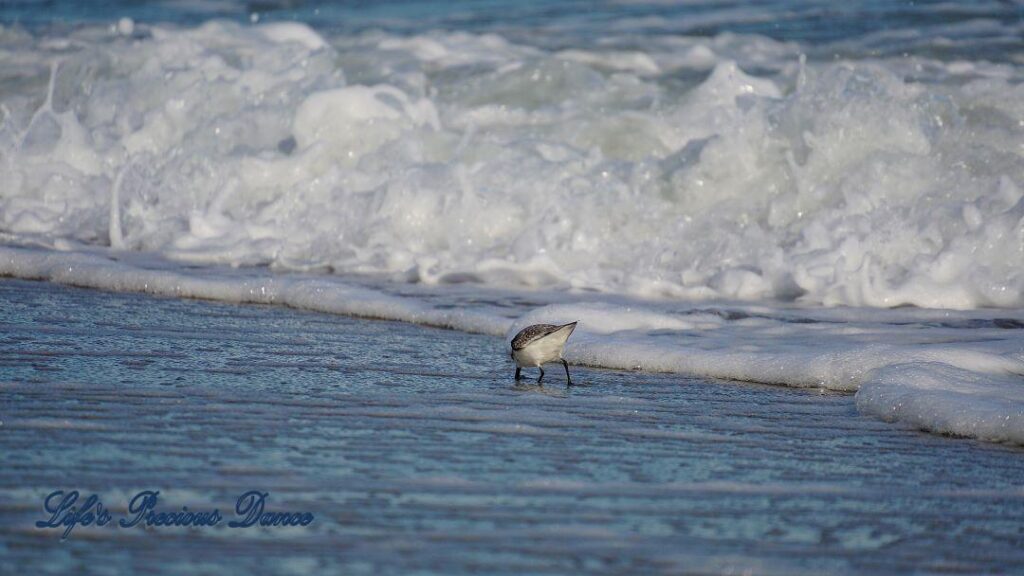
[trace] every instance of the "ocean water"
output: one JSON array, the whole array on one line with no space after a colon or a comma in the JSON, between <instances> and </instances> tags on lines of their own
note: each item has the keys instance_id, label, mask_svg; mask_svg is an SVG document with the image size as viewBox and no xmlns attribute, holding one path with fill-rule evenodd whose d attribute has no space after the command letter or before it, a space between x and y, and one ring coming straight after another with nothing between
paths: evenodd
<instances>
[{"instance_id":1,"label":"ocean water","mask_svg":"<svg viewBox=\"0 0 1024 576\"><path fill-rule=\"evenodd\" d=\"M854 392L861 414L945 434L1024 444L1024 9L1016 2L849 2L685 3L625 2L343 3L342 2L6 2L0 11L0 275L106 289L295 307L426 324L505 337L530 321L581 321L566 356L574 364Z\"/></svg>"},{"instance_id":2,"label":"ocean water","mask_svg":"<svg viewBox=\"0 0 1024 576\"><path fill-rule=\"evenodd\" d=\"M1019 448L971 440L953 440L860 416L851 395L663 374L641 374L574 366L572 389L551 375L540 388L531 381L513 385L511 365L496 371L490 358L500 355L502 342L490 336L270 306L242 305L84 290L47 283L2 280L0 316L0 572L7 574L460 574L969 574L1010 574L1024 571L1024 463ZM62 543L59 529L35 529L46 493L59 489L96 493L117 518L127 516L127 501L140 490L160 490L160 512L219 510L230 519L235 499L246 490L266 491L268 511L311 511L316 517L310 526L282 529L76 527Z\"/></svg>"}]
</instances>

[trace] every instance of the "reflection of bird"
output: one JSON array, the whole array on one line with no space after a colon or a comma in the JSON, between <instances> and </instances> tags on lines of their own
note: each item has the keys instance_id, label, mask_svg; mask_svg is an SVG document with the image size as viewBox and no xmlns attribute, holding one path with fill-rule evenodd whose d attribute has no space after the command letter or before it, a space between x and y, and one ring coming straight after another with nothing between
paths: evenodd
<instances>
[{"instance_id":1,"label":"reflection of bird","mask_svg":"<svg viewBox=\"0 0 1024 576\"><path fill-rule=\"evenodd\" d=\"M529 326L520 331L513 339L511 343L512 350L511 355L516 363L515 379L519 381L522 367L538 367L540 371L540 376L536 382L541 383L544 375L542 365L548 363L561 362L565 369L568 385L572 385L567 363L562 357L566 341L576 327L577 321L563 325L538 324Z\"/></svg>"}]
</instances>

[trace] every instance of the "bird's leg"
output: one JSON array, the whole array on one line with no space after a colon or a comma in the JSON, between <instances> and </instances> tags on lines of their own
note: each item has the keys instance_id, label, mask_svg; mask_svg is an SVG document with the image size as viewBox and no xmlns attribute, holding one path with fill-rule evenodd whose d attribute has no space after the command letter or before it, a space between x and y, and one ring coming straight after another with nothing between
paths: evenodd
<instances>
[{"instance_id":1,"label":"bird's leg","mask_svg":"<svg viewBox=\"0 0 1024 576\"><path fill-rule=\"evenodd\" d=\"M515 372L515 381L519 381L521 377L521 367L517 366Z\"/></svg>"},{"instance_id":2,"label":"bird's leg","mask_svg":"<svg viewBox=\"0 0 1024 576\"><path fill-rule=\"evenodd\" d=\"M561 359L561 361L564 367L566 373L567 381L567 385L572 385L567 362L563 359Z\"/></svg>"},{"instance_id":3,"label":"bird's leg","mask_svg":"<svg viewBox=\"0 0 1024 576\"><path fill-rule=\"evenodd\" d=\"M542 381L544 375L544 371L542 367L539 366L540 374L539 378L538 378L537 382L539 385Z\"/></svg>"}]
</instances>

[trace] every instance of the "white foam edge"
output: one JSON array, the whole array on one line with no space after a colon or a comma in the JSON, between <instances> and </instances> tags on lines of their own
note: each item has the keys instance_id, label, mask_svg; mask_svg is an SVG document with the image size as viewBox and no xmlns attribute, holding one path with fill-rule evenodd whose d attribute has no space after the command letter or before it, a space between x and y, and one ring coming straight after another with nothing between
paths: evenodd
<instances>
[{"instance_id":1,"label":"white foam edge","mask_svg":"<svg viewBox=\"0 0 1024 576\"><path fill-rule=\"evenodd\" d=\"M773 320L728 321L708 313L682 317L654 309L605 303L554 304L537 308L514 321L498 315L464 309L434 308L424 301L346 283L331 277L272 273L260 270L218 275L202 268L201 275L153 257L152 267L140 265L140 255L80 246L71 251L0 245L0 276L47 281L86 288L238 303L272 304L341 315L400 321L506 338L528 324L581 322L564 355L573 364L613 369L676 373L709 378L857 392L856 403L860 412L933 432L1024 445L1024 335L1002 330L1007 339L995 343L973 338L943 342L947 332L934 328L937 341L904 341L907 334L896 327L863 341L848 338L852 328L842 324L832 332L809 332L805 326ZM118 260L119 255L132 259L131 263ZM854 327L853 335L867 329Z\"/></svg>"},{"instance_id":2,"label":"white foam edge","mask_svg":"<svg viewBox=\"0 0 1024 576\"><path fill-rule=\"evenodd\" d=\"M165 261L153 256L152 267L120 261L116 250L88 249L68 252L22 247L0 246L0 276L31 280L43 280L65 285L119 292L134 292L173 297L203 299L234 303L270 304L348 316L401 321L474 333L497 335L504 333L510 320L473 311L437 309L414 299L389 294L364 287L350 285L330 277L293 274L273 274L264 270L246 274L217 275L204 268L201 276L185 268L169 267ZM139 255L124 253L124 257L138 261Z\"/></svg>"}]
</instances>

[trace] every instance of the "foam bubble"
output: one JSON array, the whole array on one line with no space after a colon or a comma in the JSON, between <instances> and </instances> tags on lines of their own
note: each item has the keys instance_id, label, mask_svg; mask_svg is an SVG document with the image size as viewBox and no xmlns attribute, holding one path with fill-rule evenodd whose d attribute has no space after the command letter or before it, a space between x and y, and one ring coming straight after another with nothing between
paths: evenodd
<instances>
[{"instance_id":1,"label":"foam bubble","mask_svg":"<svg viewBox=\"0 0 1024 576\"><path fill-rule=\"evenodd\" d=\"M965 370L945 363L914 363L889 366L875 372L861 387L856 396L858 410L891 421L899 421L934 432L979 438L985 440L1024 444L1024 375L1017 369L1015 373L1005 374Z\"/></svg>"}]
</instances>

